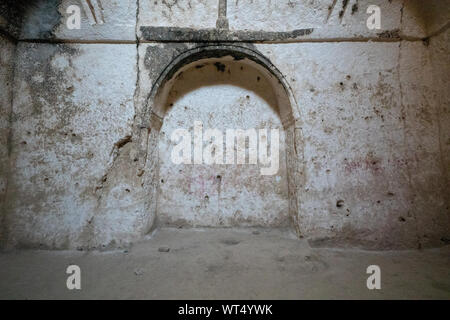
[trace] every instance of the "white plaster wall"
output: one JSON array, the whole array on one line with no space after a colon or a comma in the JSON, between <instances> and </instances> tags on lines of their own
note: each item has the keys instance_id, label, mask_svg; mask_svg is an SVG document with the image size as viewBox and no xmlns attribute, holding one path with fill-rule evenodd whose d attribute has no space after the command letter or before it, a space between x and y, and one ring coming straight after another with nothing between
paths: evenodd
<instances>
[{"instance_id":1,"label":"white plaster wall","mask_svg":"<svg viewBox=\"0 0 450 320\"><path fill-rule=\"evenodd\" d=\"M215 28L218 12L218 1L212 0L140 0L139 19L139 26L155 26L178 27L201 28Z\"/></svg>"},{"instance_id":2,"label":"white plaster wall","mask_svg":"<svg viewBox=\"0 0 450 320\"><path fill-rule=\"evenodd\" d=\"M327 20L329 1L238 1L228 0L228 17L231 29L278 31L312 27L311 42L283 44L256 44L256 48L279 68L294 93L301 116L297 131L302 131L305 184L298 194L300 232L318 245L354 244L380 248L408 248L444 244L449 238L449 213L450 121L448 80L448 30L431 38L428 46L423 41L362 42L361 37L376 37L384 31L393 31L407 37L424 37L446 25L448 12L442 2L430 1L430 11L423 14L424 2L375 0L382 7L382 30L370 31L365 27L367 1L358 1L358 10L351 14L355 1L349 1L345 14L339 19L340 0ZM84 17L80 31L65 30L64 9L73 0L64 0L55 12L46 12L45 1L39 1L26 13L22 39L67 39L90 42L116 41L122 44L19 44L15 72L12 123L11 175L4 214L3 234L12 246L42 246L56 248L120 244L139 239L151 227L156 199L144 186L155 182L156 167L146 167L142 180L136 172L130 143L122 145L120 141L131 141L133 117L146 106L146 99L159 73L173 57L146 54L149 47L164 49L167 44L134 44L136 25L212 28L217 18L217 1L140 1L139 11L135 1L103 1L105 25L90 25ZM162 180L157 209L163 221L174 223L182 218L194 225L231 225L235 222L272 225L285 214L286 204L283 167L278 182L275 176L262 183L254 168L231 170L232 185L221 189L223 200L220 211L216 181L210 183L209 203L184 191L186 178L202 174L217 178L218 170L225 184L228 177L223 168L180 169L169 166L167 132L180 125L192 125L194 119L199 118L218 126L260 126L263 120L279 126L279 118L255 92L262 89L243 87L225 87L226 98L214 99L217 87L202 86L177 99L165 118L160 146L149 145L148 155L160 153ZM2 111L9 100L5 65L10 65L13 46L3 38L1 50L2 115L0 119L3 140L7 114ZM245 117L240 106L241 102L258 117ZM233 118L215 109L217 105L230 108ZM194 44L176 44L180 53ZM2 164L6 149L2 139ZM232 219L237 210L241 212L239 219ZM235 80L248 84L244 77ZM344 38L357 41L340 41Z\"/></svg>"},{"instance_id":3,"label":"white plaster wall","mask_svg":"<svg viewBox=\"0 0 450 320\"><path fill-rule=\"evenodd\" d=\"M24 21L20 37L22 39L35 39L50 38L74 40L120 41L134 41L136 24L137 8L135 0L114 0L110 1L100 0L101 9L96 12L97 23L92 24L87 13L82 5L82 0L64 0L60 1L50 0L37 0L32 3L24 13ZM80 29L69 29L67 26L67 21L72 14L67 12L68 7L72 5L77 5L81 10L81 24Z\"/></svg>"},{"instance_id":4,"label":"white plaster wall","mask_svg":"<svg viewBox=\"0 0 450 320\"><path fill-rule=\"evenodd\" d=\"M450 230L450 211L448 205L448 191L445 178L450 168L443 166L442 155L440 145L440 110L442 106L435 95L436 91L448 90L448 83L442 87L438 87L433 81L433 71L430 56L430 49L420 42L406 42L401 44L401 53L399 62L400 78L402 93L402 113L405 118L405 142L407 150L406 154L408 174L408 181L411 192L409 212L417 222L417 231L422 245L426 246L444 242Z\"/></svg>"},{"instance_id":5,"label":"white plaster wall","mask_svg":"<svg viewBox=\"0 0 450 320\"><path fill-rule=\"evenodd\" d=\"M423 26L415 22L417 13L411 6L408 1L398 0L344 0L310 1L294 0L284 1L262 0L231 0L227 2L228 6L227 15L231 30L242 30L287 31L305 28L314 28L313 33L304 38L332 38L345 38L378 37L378 34L388 31L398 31L405 35L419 37L425 35ZM366 23L369 16L366 9L371 5L377 5L381 10L381 29L371 30L367 28ZM406 17L403 24L402 14ZM415 23L408 23L411 19Z\"/></svg>"},{"instance_id":6,"label":"white plaster wall","mask_svg":"<svg viewBox=\"0 0 450 320\"><path fill-rule=\"evenodd\" d=\"M89 230L97 205L97 188L111 164L114 144L131 133L131 125L134 114L133 99L136 80L135 57L137 48L133 45L104 45L100 44L78 45L62 45L21 43L18 47L12 129L12 176L8 191L8 205L7 220L9 241L10 245L62 247L74 247L85 242L91 235ZM111 220L111 225L125 229L129 226L123 220L115 223Z\"/></svg>"},{"instance_id":7,"label":"white plaster wall","mask_svg":"<svg viewBox=\"0 0 450 320\"><path fill-rule=\"evenodd\" d=\"M448 1L435 0L426 2L415 0L340 0L307 1L295 0L284 1L262 0L228 0L227 5L227 17L231 30L291 31L295 29L314 28L314 32L303 39L377 38L388 33L416 38L424 36L437 30L448 21L446 8ZM92 0L100 1L101 9L97 12L99 23L91 24L88 15L81 5L81 0L64 0L60 2L53 0L37 0L26 9L20 39L59 39L93 41L134 41L139 34L141 26L202 28L215 28L218 15L218 0L141 0L137 2L133 0L116 1ZM369 30L365 24L369 16L366 11L369 5L378 5L381 10L381 29ZM81 29L68 30L66 23L70 15L66 9L71 5L78 5L81 9ZM100 23L101 18L105 23Z\"/></svg>"},{"instance_id":8,"label":"white plaster wall","mask_svg":"<svg viewBox=\"0 0 450 320\"><path fill-rule=\"evenodd\" d=\"M302 129L305 143L306 187L299 196L302 203L299 214L300 227L306 235L313 235L325 243L331 238L353 239L378 245L406 247L416 244L429 242L424 237L434 233L433 242L437 243L448 227L443 200L443 194L437 132L438 120L433 102L430 62L427 56L427 48L420 42L382 43L347 43L261 45L256 46L275 63L290 82L298 103L303 120ZM429 231L416 231L420 223ZM336 207L338 200L344 200L344 207Z\"/></svg>"},{"instance_id":9,"label":"white plaster wall","mask_svg":"<svg viewBox=\"0 0 450 320\"><path fill-rule=\"evenodd\" d=\"M100 2L101 8L97 13L97 23L92 24L88 14L82 5L82 0L63 0L59 2L55 0L36 0L27 9L24 15L24 22L20 36L21 39L41 39L46 38L91 41L135 41L140 26L156 26L202 28L215 28L218 10L218 2L214 0L115 0L90 0ZM67 28L67 21L72 14L66 11L70 5L78 5L81 9L81 29L71 29Z\"/></svg>"},{"instance_id":10,"label":"white plaster wall","mask_svg":"<svg viewBox=\"0 0 450 320\"><path fill-rule=\"evenodd\" d=\"M280 119L276 99L271 86L262 74L246 64L235 62L223 62L224 71L220 71L211 61L183 72L178 78L168 98L168 108L160 134L159 154L160 160L160 179L157 214L162 223L181 226L246 226L286 226L291 225L289 218L284 132ZM219 130L224 134L224 153L227 147L225 140L226 129L278 129L280 133L279 168L275 175L262 176L259 168L267 166L259 164L207 165L180 164L175 166L171 159L171 153L176 142L171 141L172 132L181 128L188 129L193 137L194 121L202 121L204 131L210 128ZM210 144L210 140L204 142L204 147Z\"/></svg>"}]
</instances>

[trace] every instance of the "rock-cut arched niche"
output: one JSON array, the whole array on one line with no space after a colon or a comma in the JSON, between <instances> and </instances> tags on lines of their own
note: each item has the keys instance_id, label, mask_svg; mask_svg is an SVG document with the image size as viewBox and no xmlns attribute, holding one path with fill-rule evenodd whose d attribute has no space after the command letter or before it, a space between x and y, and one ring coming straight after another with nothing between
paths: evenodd
<instances>
[{"instance_id":1,"label":"rock-cut arched niche","mask_svg":"<svg viewBox=\"0 0 450 320\"><path fill-rule=\"evenodd\" d=\"M188 63L178 63L161 84L154 96L151 120L153 131L150 139L157 139L157 151L152 154L157 172L155 188L156 200L155 212L158 225L183 226L235 226L294 227L298 231L298 187L301 181L299 148L301 144L295 129L297 116L288 90L274 69L257 61L252 57L235 56L221 52L205 57L204 53L197 59L190 58ZM246 141L233 138L233 134L240 134L237 130L243 130ZM238 156L238 148L245 151L245 161ZM271 147L275 141L279 141L279 148ZM250 153L251 147L256 147L255 152Z\"/></svg>"}]
</instances>

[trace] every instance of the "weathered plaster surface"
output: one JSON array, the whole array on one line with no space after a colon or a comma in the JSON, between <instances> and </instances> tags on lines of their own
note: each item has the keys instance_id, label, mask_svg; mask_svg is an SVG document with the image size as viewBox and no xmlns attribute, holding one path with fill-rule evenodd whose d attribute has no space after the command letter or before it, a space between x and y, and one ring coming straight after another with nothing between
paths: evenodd
<instances>
[{"instance_id":1,"label":"weathered plaster surface","mask_svg":"<svg viewBox=\"0 0 450 320\"><path fill-rule=\"evenodd\" d=\"M113 44L63 44L19 42L15 61L14 98L2 94L1 139L2 173L7 148L3 142L8 128L4 106L13 100L10 170L5 206L3 210L2 237L9 246L62 248L120 246L139 239L158 223L158 212L163 223L183 221L188 225L220 225L220 212L226 219L224 225L257 224L275 225L277 220L285 221L287 207L297 233L318 246L357 245L372 248L413 248L442 245L449 242L450 130L448 52L448 1L400 1L374 0L382 8L382 29L370 31L365 27L367 1L335 1L228 1L229 35L245 35L250 42L260 42L254 36L280 36L276 41L293 43L238 44L250 52L258 52L272 62L289 92L294 120L284 128L286 144L286 169L281 168L280 181L268 180L266 186L251 178L252 168L217 173L216 166L185 175L169 165L166 133L180 124L191 126L195 117L220 127L259 126L265 121L279 126L281 121L262 97L269 92L251 84L245 77L235 79L242 87L223 87L219 92L209 85L226 75L216 70L197 79L199 87L175 99L165 118L161 106L169 102L161 94L184 65L167 67L190 49L202 50L194 43L134 43L146 39L141 33L140 26L190 28L195 36L209 33L198 28L215 28L217 17L217 1L145 1L102 1L104 24L91 25L84 14L81 30L66 30L65 9L76 0L38 1L26 7L22 32L18 16L7 30L5 22L12 16L9 7L0 6L0 30L11 38L18 37L43 41L66 40L73 42L117 42ZM221 212L214 205L219 203L218 188L208 195L208 204L203 191L187 200L176 193L183 193L185 179L194 179L198 172L225 181L230 174L232 183L229 187L212 181L211 188L221 186L220 193L226 196ZM0 83L2 92L8 92L8 67L12 65L13 44L2 38ZM312 32L299 39L283 38L278 33L311 27ZM194 78L187 82L181 75L174 88L182 89L195 84ZM270 217L268 202L278 205ZM160 41L181 41L176 38L164 37ZM229 218L240 209L240 219ZM220 49L225 44L209 43ZM233 203L233 195L243 200Z\"/></svg>"},{"instance_id":2,"label":"weathered plaster surface","mask_svg":"<svg viewBox=\"0 0 450 320\"><path fill-rule=\"evenodd\" d=\"M136 14L137 10L136 4L136 0L119 0L109 1L101 0L101 5L100 12L96 14L102 17L95 17L97 23L91 24L88 14L84 9L80 2L86 0L35 0L32 5L28 6L24 13L24 21L21 34L21 39L61 39L90 41L94 40L99 41L135 41ZM71 5L78 5L81 9L81 24L80 29L69 29L66 22L72 13L67 13L67 8Z\"/></svg>"},{"instance_id":3,"label":"weathered plaster surface","mask_svg":"<svg viewBox=\"0 0 450 320\"><path fill-rule=\"evenodd\" d=\"M235 30L246 29L250 30L283 31L306 28L313 28L314 32L308 37L313 38L346 38L377 37L387 31L392 31L399 34L401 17L404 1L376 0L372 1L358 0L305 1L297 0L283 1L261 0L252 1L248 0L228 1L228 17L231 29ZM366 26L366 22L369 16L366 12L369 5L376 5L380 7L382 15L381 30L369 30ZM415 35L420 36L416 29Z\"/></svg>"},{"instance_id":4,"label":"weathered plaster surface","mask_svg":"<svg viewBox=\"0 0 450 320\"><path fill-rule=\"evenodd\" d=\"M450 12L449 8L450 2L449 0L433 0L423 1L415 0L421 3L421 13L425 22L426 29L427 35L431 35L436 33L440 31L444 27L449 25L450 17Z\"/></svg>"},{"instance_id":5,"label":"weathered plaster surface","mask_svg":"<svg viewBox=\"0 0 450 320\"><path fill-rule=\"evenodd\" d=\"M426 48L421 42L383 43L365 43L257 45L258 49L269 57L289 79L299 105L303 124L304 148L307 184L303 194L299 194L302 207L299 211L299 224L305 234L314 236L320 242L356 239L369 245L406 247L421 243L437 243L448 231L448 223L442 201L443 194L437 132L438 119L430 97L433 88ZM432 229L432 232L416 231L420 223ZM419 217L435 221L419 221ZM338 200L343 200L343 204L338 207ZM435 234L432 241L429 234Z\"/></svg>"},{"instance_id":6,"label":"weathered plaster surface","mask_svg":"<svg viewBox=\"0 0 450 320\"><path fill-rule=\"evenodd\" d=\"M9 145L10 123L11 110L12 104L13 86L14 60L14 55L16 44L5 37L0 35L0 105L0 213L0 231L3 224L2 221L4 214L3 206L7 188L9 169Z\"/></svg>"},{"instance_id":7,"label":"weathered plaster surface","mask_svg":"<svg viewBox=\"0 0 450 320\"><path fill-rule=\"evenodd\" d=\"M18 38L20 34L22 19L22 14L21 14L23 7L22 8L23 1L19 0L4 0L0 2L0 32L4 33L9 36L16 38Z\"/></svg>"},{"instance_id":8,"label":"weathered plaster surface","mask_svg":"<svg viewBox=\"0 0 450 320\"><path fill-rule=\"evenodd\" d=\"M304 29L314 29L312 33L307 35L306 39L388 39L401 37L410 38L421 38L437 31L448 22L448 1L434 0L425 2L417 0L347 0L307 1L294 0L284 1L260 0L255 1L243 0L229 0L226 15L231 32L288 32ZM87 14L81 5L81 0L38 0L26 6L13 12L10 5L2 9L3 16L20 16L16 11L23 12L23 18L14 18L15 24L4 24L5 28L11 29L16 36L22 39L39 39L97 41L134 41L136 37L135 30L140 37L140 26L183 28L211 30L216 27L218 16L218 1L192 0L140 0L110 1L100 0L101 7L96 14L97 23L92 24ZM378 5L381 9L381 30L369 30L365 24L369 15L366 11L369 5ZM71 5L78 5L81 9L81 29L68 30L66 23L70 15L66 10ZM20 32L20 22L25 21Z\"/></svg>"},{"instance_id":9,"label":"weathered plaster surface","mask_svg":"<svg viewBox=\"0 0 450 320\"><path fill-rule=\"evenodd\" d=\"M143 26L187 27L196 28L211 28L215 27L218 13L218 1L202 0L140 0L139 19L139 23L138 27Z\"/></svg>"},{"instance_id":10,"label":"weathered plaster surface","mask_svg":"<svg viewBox=\"0 0 450 320\"><path fill-rule=\"evenodd\" d=\"M93 237L90 225L100 228L92 218L99 209L98 194L102 180L118 151L113 149L116 143L131 133L131 126L134 114L133 100L136 78L134 45L61 45L20 43L18 47L18 58L16 67L15 92L12 122L12 175L8 190L7 226L9 243L22 246L37 245L56 247L72 247L86 243L86 239ZM113 226L125 228L129 225L122 220L119 224L109 223L104 230L107 234ZM114 197L123 197L126 192L122 190Z\"/></svg>"},{"instance_id":11,"label":"weathered plaster surface","mask_svg":"<svg viewBox=\"0 0 450 320\"><path fill-rule=\"evenodd\" d=\"M418 237L423 246L434 245L440 242L445 244L450 228L450 211L448 205L448 190L445 176L450 167L443 167L439 137L440 119L440 103L437 99L436 91L446 90L445 87L438 87L433 81L434 75L430 58L430 49L418 42L406 42L400 44L399 68L402 104L402 115L404 119L405 141L409 188L412 193L408 199L410 204L409 213L416 220Z\"/></svg>"},{"instance_id":12,"label":"weathered plaster surface","mask_svg":"<svg viewBox=\"0 0 450 320\"><path fill-rule=\"evenodd\" d=\"M442 175L439 179L445 179L446 183L442 200L446 201L447 217L450 217L450 143L450 92L449 88L450 78L450 57L448 53L450 49L449 45L450 41L450 30L446 31L430 39L430 58L432 66L434 94L434 102L437 110L438 122L437 132L439 141L439 153L441 161Z\"/></svg>"},{"instance_id":13,"label":"weathered plaster surface","mask_svg":"<svg viewBox=\"0 0 450 320\"><path fill-rule=\"evenodd\" d=\"M405 36L413 36L418 35L424 37L433 35L442 30L442 28L448 27L450 19L450 12L448 9L450 5L450 0L429 0L425 1L419 0L405 0L404 5L402 10L401 29Z\"/></svg>"}]
</instances>

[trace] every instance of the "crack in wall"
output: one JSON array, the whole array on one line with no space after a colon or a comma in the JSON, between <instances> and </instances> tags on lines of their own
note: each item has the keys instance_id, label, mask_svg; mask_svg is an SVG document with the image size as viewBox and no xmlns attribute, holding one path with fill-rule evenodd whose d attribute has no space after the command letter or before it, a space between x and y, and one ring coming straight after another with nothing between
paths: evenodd
<instances>
[{"instance_id":1,"label":"crack in wall","mask_svg":"<svg viewBox=\"0 0 450 320\"><path fill-rule=\"evenodd\" d=\"M99 184L96 186L94 192L96 192L99 190L103 189L104 184L107 180L108 176L108 173L114 168L115 164L116 161L120 154L120 149L122 149L127 144L132 142L132 136L130 135L126 135L126 136L120 139L115 143L114 144L110 153L111 161L110 159L110 164L106 172L102 177ZM99 198L101 197L100 195Z\"/></svg>"},{"instance_id":2,"label":"crack in wall","mask_svg":"<svg viewBox=\"0 0 450 320\"><path fill-rule=\"evenodd\" d=\"M121 147L122 148L127 144L133 142L133 135L136 135L139 131L136 130L136 122L137 106L139 102L140 90L140 67L139 63L140 59L139 49L140 43L138 33L140 0L136 0L136 22L135 27L136 49L136 69L137 73L136 77L134 97L133 96L134 114L134 119L132 131L132 135L127 135L115 143L109 155L112 156L111 164L106 171L106 172L102 177L99 185L95 186L95 192L98 190L103 189L104 184L107 180L109 172L114 169L115 162L119 156ZM139 177L143 175L140 173ZM100 194L99 198L102 196ZM134 159L135 161L138 159ZM143 168L140 169L143 170Z\"/></svg>"}]
</instances>

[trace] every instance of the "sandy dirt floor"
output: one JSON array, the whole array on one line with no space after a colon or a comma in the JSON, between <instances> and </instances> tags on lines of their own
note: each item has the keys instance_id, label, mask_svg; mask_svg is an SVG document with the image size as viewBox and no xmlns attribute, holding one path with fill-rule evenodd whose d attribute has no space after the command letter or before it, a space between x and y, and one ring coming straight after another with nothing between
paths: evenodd
<instances>
[{"instance_id":1,"label":"sandy dirt floor","mask_svg":"<svg viewBox=\"0 0 450 320\"><path fill-rule=\"evenodd\" d=\"M450 246L437 249L404 251L366 251L354 249L337 249L311 248L306 241L297 239L292 232L284 230L244 229L176 229L164 228L156 231L145 240L127 249L108 251L60 251L28 250L6 251L0 253L0 299L7 299L450 299ZM73 263L81 268L81 290L68 290L66 286L66 268ZM368 290L366 284L367 277L366 270L369 265L378 265L381 269L381 290Z\"/></svg>"}]
</instances>

